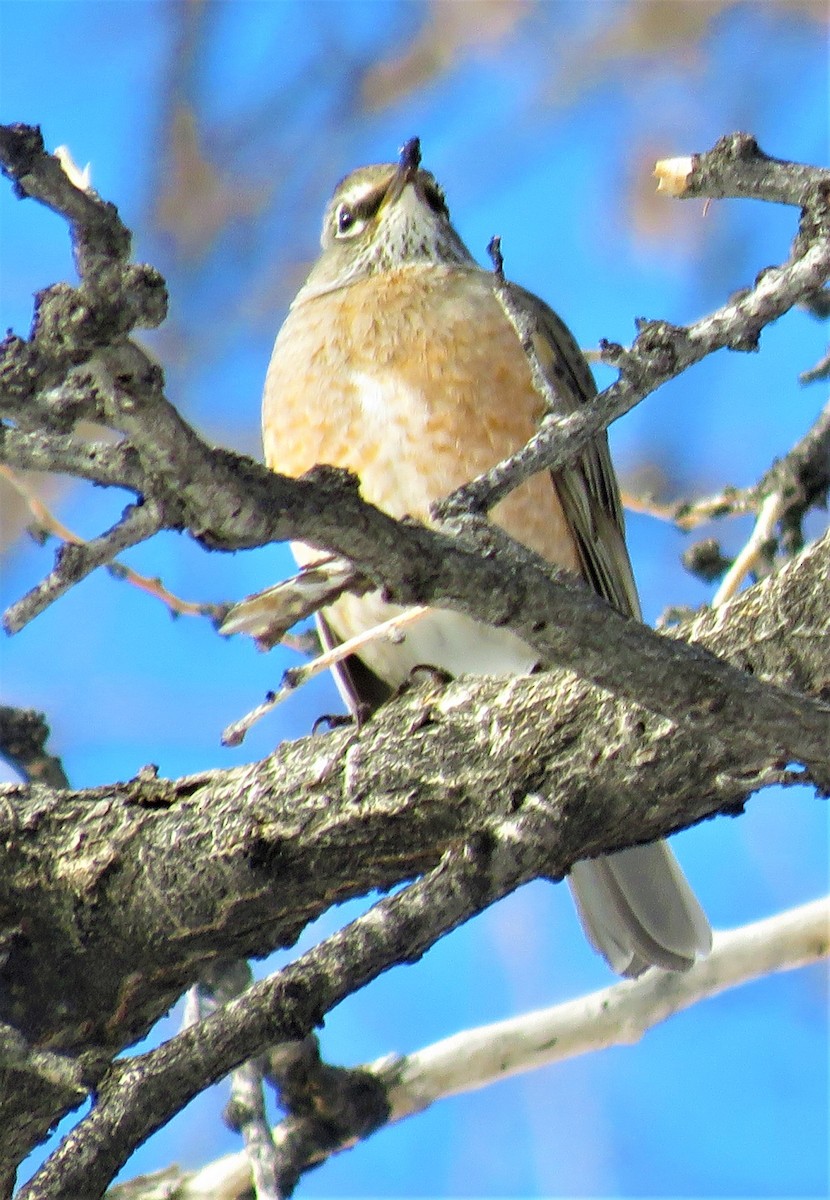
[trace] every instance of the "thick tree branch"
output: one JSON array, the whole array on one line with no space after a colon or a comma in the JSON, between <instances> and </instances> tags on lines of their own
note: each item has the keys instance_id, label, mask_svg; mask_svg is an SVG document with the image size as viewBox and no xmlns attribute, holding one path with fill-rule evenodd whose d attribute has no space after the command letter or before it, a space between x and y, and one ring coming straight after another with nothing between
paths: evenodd
<instances>
[{"instance_id":1,"label":"thick tree branch","mask_svg":"<svg viewBox=\"0 0 830 1200\"><path fill-rule=\"evenodd\" d=\"M498 832L452 856L424 879L378 905L281 972L261 982L207 1020L194 1025L158 1049L114 1066L99 1089L95 1108L66 1138L22 1193L19 1200L71 1200L100 1194L133 1149L207 1085L268 1044L303 1037L344 996L343 979L350 980L349 992L358 989L390 965L419 958L431 943L423 938L424 912L433 903L444 905L453 926L477 909L476 895L483 870L488 889L497 894L511 890L525 877L524 852L538 835L529 812ZM758 931L750 927L750 937L742 940L740 931L724 936L725 946L716 946L711 964L701 963L686 980L655 972L586 999L604 1020L582 1036L592 1047L629 1039L632 1021L639 1037L644 1029L697 999L754 976L752 947L757 962ZM827 953L826 904L797 944L792 966ZM779 929L779 938L761 938L766 969L775 968L781 937L793 934ZM303 1166L289 1161L285 1162L287 1194ZM562 1058L579 1051L579 1036L571 1027ZM386 1084L403 1084L400 1065L386 1069ZM628 1038L614 1035L620 1026L625 1027L628 1008ZM396 1098L403 1116L406 1092L403 1088ZM559 1013L559 1020L572 1025L572 1014Z\"/></svg>"},{"instance_id":2,"label":"thick tree branch","mask_svg":"<svg viewBox=\"0 0 830 1200\"><path fill-rule=\"evenodd\" d=\"M216 525L234 526L246 513L263 533L268 526L278 539L295 536L330 548L355 562L359 570L387 589L390 598L404 604L436 603L468 613L497 626L508 626L532 644L547 661L579 671L595 683L633 699L648 695L650 705L669 719L681 721L693 710L699 722L709 721L712 733L722 732L725 708L729 722L775 752L808 764L822 781L826 779L826 715L803 700L768 688L689 647L674 648L642 626L619 615L563 572L550 570L538 558L488 528L485 539L502 553L486 557L459 541L414 523L398 522L361 501L349 477L331 469L317 469L300 480L289 480L199 443L200 468L191 485L177 491L174 503L176 524L202 530L201 537L217 545ZM169 509L168 498L156 498L156 513ZM230 549L234 541L225 536L220 545ZM190 430L188 444L198 441Z\"/></svg>"},{"instance_id":3,"label":"thick tree branch","mask_svg":"<svg viewBox=\"0 0 830 1200\"><path fill-rule=\"evenodd\" d=\"M259 955L294 941L305 924L335 902L393 885L431 869L451 848L479 838L483 829L509 845L516 820L535 831L511 887L533 874L559 878L577 859L651 839L719 812L736 812L754 790L782 777L771 748L690 716L676 724L592 688L576 677L546 674L508 680L466 679L442 689L433 684L400 697L360 730L342 730L284 746L262 764L173 781L157 780L149 769L132 783L75 794L7 787L0 817L8 823L0 880L0 907L10 914L0 1016L27 1038L70 1054L83 1051L85 1075L92 1083L115 1052L141 1035L214 960ZM717 614L706 612L679 632L762 677L810 695L830 694L826 600L830 536L766 582L750 589ZM0 1131L9 1149L27 1143L37 1128L37 1104L21 1113L14 1077L0 1103ZM456 908L425 905L417 937L434 940L453 925ZM477 912L504 891L490 889L484 875L474 896ZM243 1059L260 1051L247 1042Z\"/></svg>"},{"instance_id":4,"label":"thick tree branch","mask_svg":"<svg viewBox=\"0 0 830 1200\"><path fill-rule=\"evenodd\" d=\"M493 823L464 846L447 852L440 865L412 885L383 901L278 974L260 982L214 1016L187 1029L155 1051L114 1064L98 1088L95 1108L69 1135L20 1195L20 1200L66 1200L99 1194L138 1144L168 1120L209 1083L223 1077L229 1070L272 1044L304 1037L330 1008L395 964L417 961L439 937L533 876L547 807L539 797L529 797L522 810L509 821ZM434 913L443 914L444 929L436 931Z\"/></svg>"}]
</instances>

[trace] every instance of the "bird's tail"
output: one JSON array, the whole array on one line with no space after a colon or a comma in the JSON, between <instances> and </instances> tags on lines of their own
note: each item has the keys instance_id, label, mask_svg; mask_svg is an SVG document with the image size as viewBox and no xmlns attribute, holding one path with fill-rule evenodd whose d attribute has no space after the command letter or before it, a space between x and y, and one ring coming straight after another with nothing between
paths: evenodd
<instances>
[{"instance_id":1,"label":"bird's tail","mask_svg":"<svg viewBox=\"0 0 830 1200\"><path fill-rule=\"evenodd\" d=\"M605 857L575 864L569 877L580 918L590 941L618 974L635 977L651 966L677 971L687 970L699 956L705 956L711 948L712 936L709 922L665 841L631 848Z\"/></svg>"}]
</instances>

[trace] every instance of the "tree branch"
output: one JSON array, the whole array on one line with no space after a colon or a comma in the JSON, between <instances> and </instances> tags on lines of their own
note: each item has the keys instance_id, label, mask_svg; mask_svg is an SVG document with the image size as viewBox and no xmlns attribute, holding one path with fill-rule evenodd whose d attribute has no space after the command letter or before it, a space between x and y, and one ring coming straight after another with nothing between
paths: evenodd
<instances>
[{"instance_id":1,"label":"tree branch","mask_svg":"<svg viewBox=\"0 0 830 1200\"><path fill-rule=\"evenodd\" d=\"M340 730L282 746L264 763L172 781L155 779L150 769L125 785L55 795L42 788L7 788L0 818L11 820L0 869L0 906L26 928L26 940L12 938L0 979L1 1016L25 1037L72 1054L85 1049L91 1083L114 1053L138 1038L213 961L263 954L294 942L303 926L335 902L387 888L434 868L444 854L486 832L502 847L532 826L531 846L522 843L521 872L488 885L486 870L463 913L469 915L533 874L560 878L576 860L657 837L719 812L737 812L753 791L782 777L769 746L743 741L726 724L713 734L691 716L676 725L575 678L545 673L507 680L471 679L411 691L390 704L360 730ZM774 577L750 589L717 613L707 612L672 634L693 639L761 678L817 696L828 686L826 583L830 554L830 536ZM11 1148L32 1135L31 1109L22 1117L13 1080L0 1102L0 1135ZM423 908L417 938L435 940L456 922L457 907L437 900ZM239 1061L261 1052L251 1034ZM40 1118L50 1125L56 1108L54 1095Z\"/></svg>"},{"instance_id":2,"label":"tree branch","mask_svg":"<svg viewBox=\"0 0 830 1200\"><path fill-rule=\"evenodd\" d=\"M406 1056L391 1055L348 1071L322 1063L307 1042L280 1047L275 1054L300 1059L288 1105L289 1116L276 1127L274 1135L284 1180L296 1182L305 1171L362 1140L381 1127L417 1114L439 1100L485 1087L508 1077L612 1046L629 1045L639 1041L650 1029L696 1003L775 972L798 969L824 958L830 951L830 901L825 898L733 930L715 932L712 953L681 975L655 971L555 1006L461 1032ZM250 1192L250 1167L244 1153L227 1155L194 1172L171 1169L177 1200L198 1200L208 1186L229 1200L243 1200ZM158 1176L138 1177L109 1191L106 1200L155 1200ZM372 1121L367 1123L366 1094L373 1094ZM336 1113L337 1125L328 1116Z\"/></svg>"},{"instance_id":3,"label":"tree branch","mask_svg":"<svg viewBox=\"0 0 830 1200\"><path fill-rule=\"evenodd\" d=\"M556 1006L458 1034L394 1063L382 1063L364 1068L381 1075L389 1084L390 1122L423 1110L436 1100L483 1087L500 1079L615 1045L634 1045L653 1027L702 1000L775 972L803 968L830 954L830 900L826 897L733 930L715 932L711 953L684 973L669 973L652 969L637 979L618 982L592 994Z\"/></svg>"},{"instance_id":4,"label":"tree branch","mask_svg":"<svg viewBox=\"0 0 830 1200\"><path fill-rule=\"evenodd\" d=\"M774 158L763 153L754 137L741 132L723 136L709 153L662 160L656 164L654 173L658 180L658 190L683 199L704 197L709 199L746 198L806 208L813 200L816 190L830 186L830 170Z\"/></svg>"},{"instance_id":5,"label":"tree branch","mask_svg":"<svg viewBox=\"0 0 830 1200\"><path fill-rule=\"evenodd\" d=\"M134 450L128 447L115 446L102 442L90 442L73 435L55 436L53 432L29 431L6 425L0 425L0 461L18 469L64 474L99 484L125 488L140 494L143 475L138 467Z\"/></svg>"},{"instance_id":6,"label":"tree branch","mask_svg":"<svg viewBox=\"0 0 830 1200\"><path fill-rule=\"evenodd\" d=\"M435 515L452 526L463 528L467 514L486 512L523 481L541 470L556 470L568 464L587 443L653 391L718 349L756 350L761 329L819 290L830 277L830 171L768 158L748 135L737 134L722 138L710 152L674 162L690 164L685 191L671 194L687 196L745 196L799 205L804 209L801 230L787 264L761 272L753 288L738 294L729 303L686 328L659 321L638 321L639 333L630 350L603 341L601 360L620 370L620 379L579 411L561 415L534 344L535 329L527 309L514 301L515 286L504 282L497 292L531 363L535 385L550 409L535 437L514 455L464 486L435 507ZM749 179L744 182L742 174L748 163L753 168Z\"/></svg>"},{"instance_id":7,"label":"tree branch","mask_svg":"<svg viewBox=\"0 0 830 1200\"><path fill-rule=\"evenodd\" d=\"M55 568L45 579L7 610L4 621L7 632L15 633L60 596L102 564L109 563L122 551L147 539L164 527L160 507L152 500L142 505L128 505L120 520L108 531L97 538L84 542L63 543L57 552Z\"/></svg>"},{"instance_id":8,"label":"tree branch","mask_svg":"<svg viewBox=\"0 0 830 1200\"><path fill-rule=\"evenodd\" d=\"M78 1195L98 1195L140 1142L168 1120L206 1086L271 1044L303 1038L334 1005L393 965L417 961L439 937L534 875L542 804L528 803L510 822L493 824L462 848L448 851L440 865L406 889L383 901L278 974L260 982L217 1014L187 1029L156 1050L114 1064L98 1088L95 1108L66 1138L20 1195L20 1200L77 1200ZM443 929L435 929L435 912L443 914Z\"/></svg>"},{"instance_id":9,"label":"tree branch","mask_svg":"<svg viewBox=\"0 0 830 1200\"><path fill-rule=\"evenodd\" d=\"M22 125L0 126L0 164L21 198L33 198L67 219L71 230L75 263L82 282L77 289L59 284L40 293L31 338L26 342L9 334L3 344L2 386L5 403L14 402L16 411L24 410L33 390L43 392L62 383L67 371L90 358L91 353L118 340L137 327L155 328L166 317L167 299L165 283L155 268L129 262L132 237L118 216L117 209L90 191L75 185L57 157L46 153L39 128Z\"/></svg>"},{"instance_id":10,"label":"tree branch","mask_svg":"<svg viewBox=\"0 0 830 1200\"><path fill-rule=\"evenodd\" d=\"M231 1097L224 1114L227 1124L241 1134L245 1147L249 1184L253 1184L255 1200L281 1200L282 1193L278 1183L279 1169L276 1149L266 1115L263 1081L264 1061L261 1057L240 1064L231 1074ZM202 1020L250 988L253 977L249 964L243 960L233 963L217 964L192 990L188 998L194 997L196 1010L194 1021Z\"/></svg>"},{"instance_id":11,"label":"tree branch","mask_svg":"<svg viewBox=\"0 0 830 1200\"><path fill-rule=\"evenodd\" d=\"M776 460L756 484L742 488L727 486L715 495L695 500L660 504L629 497L624 498L626 508L671 521L683 530L691 530L708 521L755 513L756 523L749 540L733 561L725 557L717 540L707 537L690 545L683 553L683 562L687 569L709 583L724 575L723 581L712 602L713 608L735 593L746 575L760 567L767 573L776 568L776 554L793 555L804 546L803 524L807 514L815 508L826 507L830 488L830 406L828 402L811 428L782 458ZM677 612L671 609L659 624Z\"/></svg>"}]
</instances>

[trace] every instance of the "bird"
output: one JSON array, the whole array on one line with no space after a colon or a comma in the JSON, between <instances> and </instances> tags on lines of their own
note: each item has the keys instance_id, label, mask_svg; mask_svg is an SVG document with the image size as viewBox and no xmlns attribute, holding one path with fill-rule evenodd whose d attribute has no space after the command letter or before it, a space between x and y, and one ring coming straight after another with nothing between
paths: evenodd
<instances>
[{"instance_id":1,"label":"bird","mask_svg":"<svg viewBox=\"0 0 830 1200\"><path fill-rule=\"evenodd\" d=\"M422 166L419 138L407 140L396 162L358 167L338 183L324 213L320 252L276 337L263 391L262 432L265 461L272 470L296 478L320 463L347 469L359 476L362 497L398 519L406 515L431 523L430 506L518 450L532 437L546 411L523 346L497 295L497 274L478 265L452 224L443 189ZM683 972L710 949L712 929L669 846L659 841L575 864L568 875L579 916L590 943L619 975L635 977L651 966ZM491 520L544 559L579 576L614 608L641 620L637 590L627 549L618 486L604 433L565 468L531 476L492 509ZM399 638L371 641L335 668L339 687L351 710L375 707L407 681L414 669L427 665L451 676L521 674L538 668L540 655L517 635L453 611L432 608ZM568 327L541 299L513 284L513 300L532 318L536 351L563 414L589 402L597 390L590 368ZM403 611L376 592L342 595L317 615L322 644L332 647ZM255 632L262 613L241 603L222 632ZM301 566L320 560L321 550L296 542L292 549Z\"/></svg>"}]
</instances>

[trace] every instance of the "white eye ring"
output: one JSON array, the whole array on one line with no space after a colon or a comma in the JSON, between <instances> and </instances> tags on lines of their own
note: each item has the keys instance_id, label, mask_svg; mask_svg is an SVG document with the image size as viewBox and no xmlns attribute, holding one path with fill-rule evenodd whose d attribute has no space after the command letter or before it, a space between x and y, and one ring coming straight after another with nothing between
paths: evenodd
<instances>
[{"instance_id":1,"label":"white eye ring","mask_svg":"<svg viewBox=\"0 0 830 1200\"><path fill-rule=\"evenodd\" d=\"M341 203L337 208L335 220L335 238L346 239L359 235L365 229L366 221L358 216L354 208L345 203Z\"/></svg>"}]
</instances>

